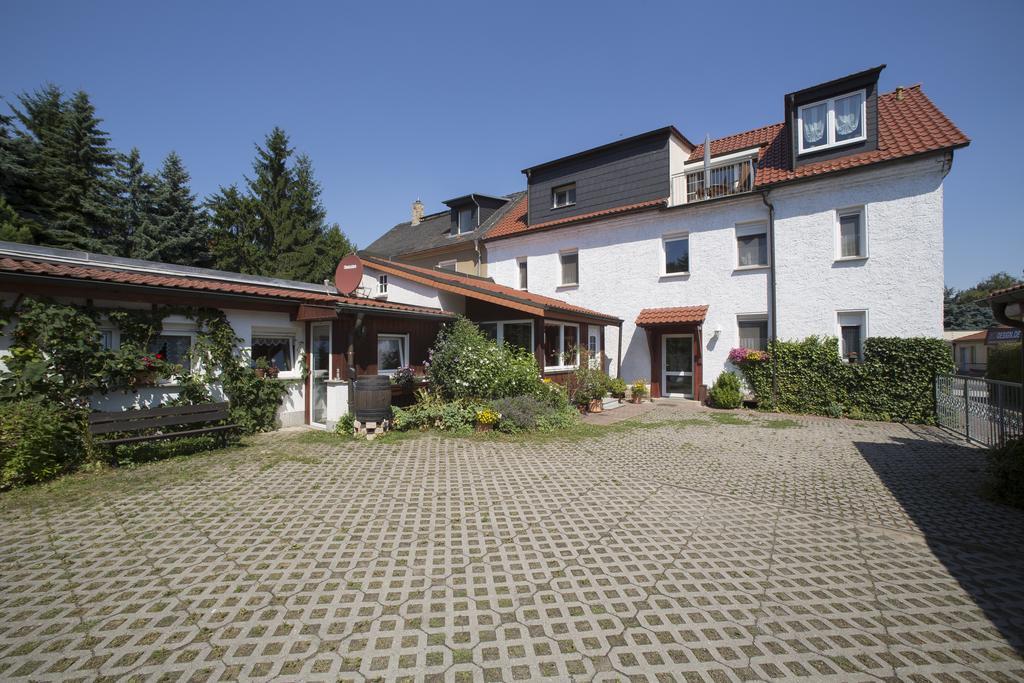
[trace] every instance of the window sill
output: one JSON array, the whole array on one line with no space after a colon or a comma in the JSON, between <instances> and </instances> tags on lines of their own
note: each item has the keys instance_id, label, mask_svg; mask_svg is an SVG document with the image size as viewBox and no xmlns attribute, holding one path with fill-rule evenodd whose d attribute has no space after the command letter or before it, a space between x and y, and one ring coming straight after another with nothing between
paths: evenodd
<instances>
[{"instance_id":1,"label":"window sill","mask_svg":"<svg viewBox=\"0 0 1024 683\"><path fill-rule=\"evenodd\" d=\"M864 262L869 258L866 256L849 256L847 257L840 257L835 259L835 263L849 263Z\"/></svg>"},{"instance_id":2,"label":"window sill","mask_svg":"<svg viewBox=\"0 0 1024 683\"><path fill-rule=\"evenodd\" d=\"M762 265L737 266L733 270L733 272L739 272L762 271L767 270L771 267L767 263Z\"/></svg>"},{"instance_id":3,"label":"window sill","mask_svg":"<svg viewBox=\"0 0 1024 683\"><path fill-rule=\"evenodd\" d=\"M689 278L691 274L688 270L684 272L670 273L661 273L659 276L659 281L670 281L676 279L684 279Z\"/></svg>"},{"instance_id":4,"label":"window sill","mask_svg":"<svg viewBox=\"0 0 1024 683\"><path fill-rule=\"evenodd\" d=\"M556 286L556 291L562 291L574 289L578 289L580 283L570 283L566 284L561 284Z\"/></svg>"},{"instance_id":5,"label":"window sill","mask_svg":"<svg viewBox=\"0 0 1024 683\"><path fill-rule=\"evenodd\" d=\"M565 204L565 205L556 206L552 206L550 210L553 211L575 207L576 205L575 201L574 203Z\"/></svg>"},{"instance_id":6,"label":"window sill","mask_svg":"<svg viewBox=\"0 0 1024 683\"><path fill-rule=\"evenodd\" d=\"M809 156L819 152L833 150L855 144L865 142L867 138L866 134L853 139L849 139L829 144L825 144L810 148L801 148L798 152L798 157Z\"/></svg>"},{"instance_id":7,"label":"window sill","mask_svg":"<svg viewBox=\"0 0 1024 683\"><path fill-rule=\"evenodd\" d=\"M544 373L565 373L572 372L578 369L578 366L554 366L550 367L546 366L544 369Z\"/></svg>"}]
</instances>

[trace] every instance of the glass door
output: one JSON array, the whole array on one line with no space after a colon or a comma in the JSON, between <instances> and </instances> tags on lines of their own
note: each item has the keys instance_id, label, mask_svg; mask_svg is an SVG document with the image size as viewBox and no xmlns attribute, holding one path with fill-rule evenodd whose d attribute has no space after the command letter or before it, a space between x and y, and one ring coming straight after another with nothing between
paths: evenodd
<instances>
[{"instance_id":1,"label":"glass door","mask_svg":"<svg viewBox=\"0 0 1024 683\"><path fill-rule=\"evenodd\" d=\"M693 398L693 335L672 334L662 336L662 357L663 367L662 378L663 396Z\"/></svg>"},{"instance_id":2,"label":"glass door","mask_svg":"<svg viewBox=\"0 0 1024 683\"><path fill-rule=\"evenodd\" d=\"M310 348L311 362L310 369L311 423L322 426L326 424L327 402L327 381L330 377L331 323L312 323L311 328L311 341Z\"/></svg>"}]
</instances>

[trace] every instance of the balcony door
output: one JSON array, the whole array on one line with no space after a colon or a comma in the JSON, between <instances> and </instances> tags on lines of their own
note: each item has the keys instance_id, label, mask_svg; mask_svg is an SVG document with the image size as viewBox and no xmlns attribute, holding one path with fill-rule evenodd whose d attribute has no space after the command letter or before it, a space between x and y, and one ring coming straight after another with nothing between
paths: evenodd
<instances>
[{"instance_id":1,"label":"balcony door","mask_svg":"<svg viewBox=\"0 0 1024 683\"><path fill-rule=\"evenodd\" d=\"M327 409L327 382L330 378L331 328L330 323L312 323L310 330L311 341L310 346L310 392L311 424L318 426L325 426Z\"/></svg>"},{"instance_id":2,"label":"balcony door","mask_svg":"<svg viewBox=\"0 0 1024 683\"><path fill-rule=\"evenodd\" d=\"M662 339L662 395L669 397L693 398L694 392L694 360L693 335L687 334L663 334Z\"/></svg>"}]
</instances>

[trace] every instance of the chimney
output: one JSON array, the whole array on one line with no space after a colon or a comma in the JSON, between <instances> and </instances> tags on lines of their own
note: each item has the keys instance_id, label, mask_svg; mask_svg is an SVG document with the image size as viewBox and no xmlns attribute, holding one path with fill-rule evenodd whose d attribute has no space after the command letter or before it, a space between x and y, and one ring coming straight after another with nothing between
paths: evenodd
<instances>
[{"instance_id":1,"label":"chimney","mask_svg":"<svg viewBox=\"0 0 1024 683\"><path fill-rule=\"evenodd\" d=\"M422 220L424 213L424 206L420 199L416 199L412 204L411 219L411 225L414 226L418 225Z\"/></svg>"},{"instance_id":2,"label":"chimney","mask_svg":"<svg viewBox=\"0 0 1024 683\"><path fill-rule=\"evenodd\" d=\"M896 88L896 97L897 101L903 101L904 97L904 87L900 86Z\"/></svg>"}]
</instances>

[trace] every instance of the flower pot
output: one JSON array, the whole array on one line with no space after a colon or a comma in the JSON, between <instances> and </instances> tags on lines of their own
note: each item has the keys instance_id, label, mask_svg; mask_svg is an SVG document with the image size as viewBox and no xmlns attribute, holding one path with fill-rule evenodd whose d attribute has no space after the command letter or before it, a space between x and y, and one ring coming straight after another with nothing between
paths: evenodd
<instances>
[{"instance_id":1,"label":"flower pot","mask_svg":"<svg viewBox=\"0 0 1024 683\"><path fill-rule=\"evenodd\" d=\"M603 403L602 399L594 399L589 402L588 411L592 413L598 413L603 412Z\"/></svg>"},{"instance_id":2,"label":"flower pot","mask_svg":"<svg viewBox=\"0 0 1024 683\"><path fill-rule=\"evenodd\" d=\"M137 387L142 386L152 386L156 384L158 377L158 372L151 370L138 370L134 372L134 380L133 384Z\"/></svg>"},{"instance_id":3,"label":"flower pot","mask_svg":"<svg viewBox=\"0 0 1024 683\"><path fill-rule=\"evenodd\" d=\"M475 430L478 432L489 432L493 430L494 426L493 424L485 424L479 423L475 425Z\"/></svg>"},{"instance_id":4,"label":"flower pot","mask_svg":"<svg viewBox=\"0 0 1024 683\"><path fill-rule=\"evenodd\" d=\"M644 402L644 397L640 396L634 396L630 398L630 403L639 404Z\"/></svg>"},{"instance_id":5,"label":"flower pot","mask_svg":"<svg viewBox=\"0 0 1024 683\"><path fill-rule=\"evenodd\" d=\"M266 370L263 368L257 368L256 367L255 372L256 377L261 379L265 377L266 375Z\"/></svg>"}]
</instances>

